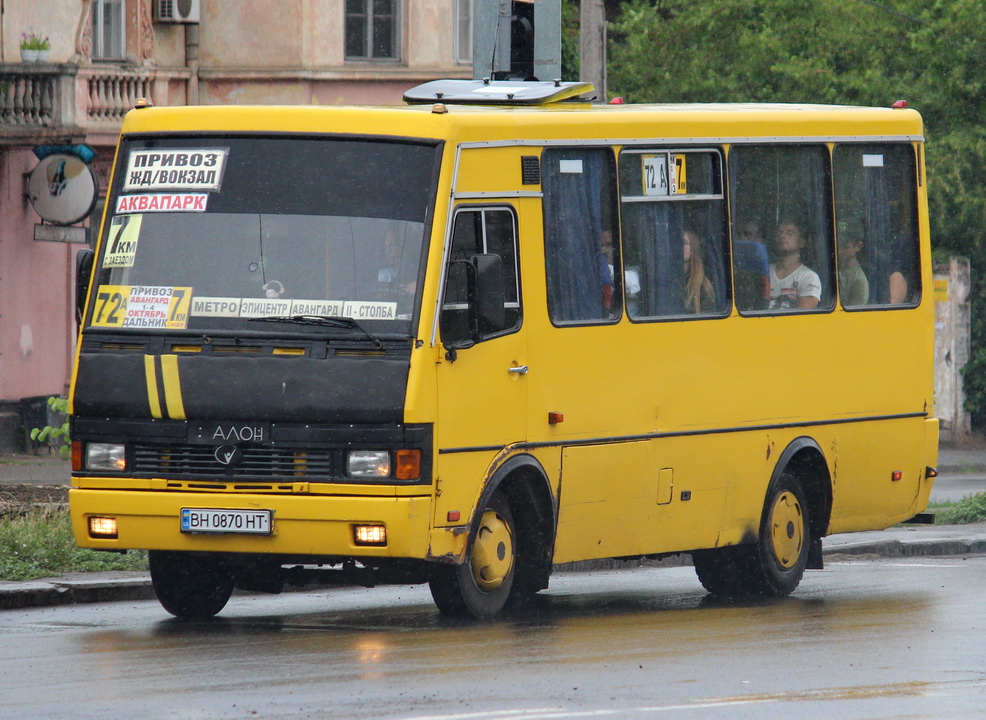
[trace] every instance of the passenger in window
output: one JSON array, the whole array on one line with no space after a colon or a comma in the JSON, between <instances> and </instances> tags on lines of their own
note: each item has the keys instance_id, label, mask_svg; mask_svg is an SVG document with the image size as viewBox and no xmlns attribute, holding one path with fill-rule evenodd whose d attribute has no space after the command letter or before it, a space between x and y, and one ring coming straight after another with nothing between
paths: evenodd
<instances>
[{"instance_id":1,"label":"passenger in window","mask_svg":"<svg viewBox=\"0 0 986 720\"><path fill-rule=\"evenodd\" d=\"M866 305L869 300L869 282L858 260L858 255L863 247L862 237L858 227L850 223L847 228L839 235L838 250L839 269L838 269L840 297L844 306L857 306Z\"/></svg>"},{"instance_id":2,"label":"passenger in window","mask_svg":"<svg viewBox=\"0 0 986 720\"><path fill-rule=\"evenodd\" d=\"M768 254L759 221L754 219L749 219L739 225L739 239L734 239L734 278L737 307L741 310L763 310L768 307L770 298L770 274Z\"/></svg>"},{"instance_id":3,"label":"passenger in window","mask_svg":"<svg viewBox=\"0 0 986 720\"><path fill-rule=\"evenodd\" d=\"M683 235L684 243L683 247L684 257L684 307L686 313L714 313L716 309L716 293L711 281L705 274L701 241L697 233L692 230L686 230Z\"/></svg>"},{"instance_id":4,"label":"passenger in window","mask_svg":"<svg viewBox=\"0 0 986 720\"><path fill-rule=\"evenodd\" d=\"M606 267L602 272L603 280L604 308L609 309L612 304L612 293L615 275L614 266L613 237L611 231L607 230L602 232L602 249ZM623 290L629 307L635 308L640 291L639 271L628 268L624 270L624 283ZM613 310L618 310L618 298L617 307Z\"/></svg>"},{"instance_id":5,"label":"passenger in window","mask_svg":"<svg viewBox=\"0 0 986 720\"><path fill-rule=\"evenodd\" d=\"M821 296L821 283L818 274L802 263L801 255L806 243L802 226L793 220L784 220L777 227L774 246L776 261L770 265L770 310L811 309L818 306Z\"/></svg>"}]
</instances>

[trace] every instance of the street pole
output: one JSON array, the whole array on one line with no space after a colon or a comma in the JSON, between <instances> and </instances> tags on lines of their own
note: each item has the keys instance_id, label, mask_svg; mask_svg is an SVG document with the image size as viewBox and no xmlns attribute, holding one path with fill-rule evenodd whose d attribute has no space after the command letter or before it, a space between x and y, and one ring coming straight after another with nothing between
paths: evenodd
<instances>
[{"instance_id":1,"label":"street pole","mask_svg":"<svg viewBox=\"0 0 986 720\"><path fill-rule=\"evenodd\" d=\"M581 0L580 11L580 80L591 83L595 86L597 102L607 102L606 67L606 39L605 10L603 0Z\"/></svg>"}]
</instances>

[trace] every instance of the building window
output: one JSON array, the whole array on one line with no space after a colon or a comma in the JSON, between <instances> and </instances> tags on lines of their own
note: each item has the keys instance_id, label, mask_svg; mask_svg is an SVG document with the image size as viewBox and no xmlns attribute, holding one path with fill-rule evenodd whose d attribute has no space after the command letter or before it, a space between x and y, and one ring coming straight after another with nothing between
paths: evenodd
<instances>
[{"instance_id":1,"label":"building window","mask_svg":"<svg viewBox=\"0 0 986 720\"><path fill-rule=\"evenodd\" d=\"M92 58L98 60L120 60L125 58L125 0L93 0L92 11Z\"/></svg>"},{"instance_id":2,"label":"building window","mask_svg":"<svg viewBox=\"0 0 986 720\"><path fill-rule=\"evenodd\" d=\"M460 64L471 64L473 55L472 43L473 27L473 0L455 0L455 61Z\"/></svg>"},{"instance_id":3,"label":"building window","mask_svg":"<svg viewBox=\"0 0 986 720\"><path fill-rule=\"evenodd\" d=\"M400 26L399 9L399 0L346 0L345 39L347 60L396 60L400 58L400 51L398 30Z\"/></svg>"}]
</instances>

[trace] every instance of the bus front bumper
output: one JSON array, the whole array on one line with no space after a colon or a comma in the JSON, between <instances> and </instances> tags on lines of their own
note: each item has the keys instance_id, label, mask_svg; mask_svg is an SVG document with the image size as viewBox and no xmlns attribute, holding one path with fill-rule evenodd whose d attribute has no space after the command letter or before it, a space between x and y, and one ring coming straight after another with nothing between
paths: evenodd
<instances>
[{"instance_id":1,"label":"bus front bumper","mask_svg":"<svg viewBox=\"0 0 986 720\"><path fill-rule=\"evenodd\" d=\"M80 547L107 550L133 549L275 554L297 556L358 558L403 558L460 561L464 551L465 537L431 526L432 496L384 497L319 496L290 496L270 494L225 494L72 488L68 493L75 540ZM272 512L270 534L216 533L181 532L180 515L183 508L230 510L268 510ZM356 525L383 525L386 529L386 544L365 546L357 543L355 529ZM93 537L90 533L89 517L116 518L117 537Z\"/></svg>"}]
</instances>

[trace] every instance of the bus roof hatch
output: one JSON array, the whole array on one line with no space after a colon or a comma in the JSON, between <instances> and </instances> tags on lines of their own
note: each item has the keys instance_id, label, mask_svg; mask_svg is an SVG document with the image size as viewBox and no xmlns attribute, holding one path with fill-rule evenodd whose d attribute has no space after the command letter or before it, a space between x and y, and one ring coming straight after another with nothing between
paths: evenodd
<instances>
[{"instance_id":1,"label":"bus roof hatch","mask_svg":"<svg viewBox=\"0 0 986 720\"><path fill-rule=\"evenodd\" d=\"M536 81L446 80L430 81L407 90L402 98L409 104L418 104L440 102L450 104L521 105L535 105L555 102L571 98L593 90L594 86L588 82Z\"/></svg>"}]
</instances>

